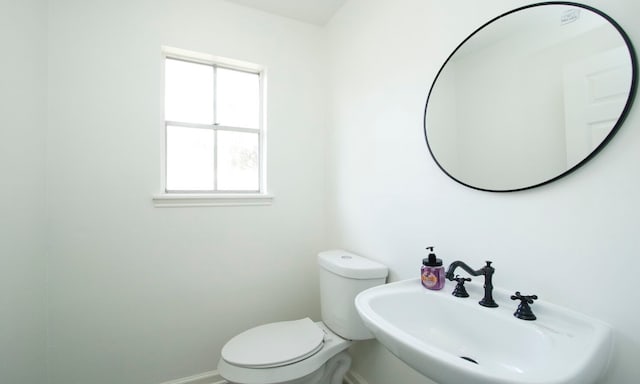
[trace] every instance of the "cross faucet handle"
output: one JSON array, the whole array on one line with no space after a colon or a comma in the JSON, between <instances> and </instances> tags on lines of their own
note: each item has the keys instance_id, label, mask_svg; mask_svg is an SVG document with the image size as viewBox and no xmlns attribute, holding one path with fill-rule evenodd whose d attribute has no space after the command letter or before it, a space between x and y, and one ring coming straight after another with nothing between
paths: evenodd
<instances>
[{"instance_id":1,"label":"cross faucet handle","mask_svg":"<svg viewBox=\"0 0 640 384\"><path fill-rule=\"evenodd\" d=\"M457 274L454 279L457 283L457 284L452 294L453 295L457 297L469 297L469 295L464 286L464 283L472 280L471 278L467 278L461 277Z\"/></svg>"},{"instance_id":2,"label":"cross faucet handle","mask_svg":"<svg viewBox=\"0 0 640 384\"><path fill-rule=\"evenodd\" d=\"M515 295L510 296L512 300L520 300L524 302L526 301L529 304L533 304L535 300L539 299L537 295L526 295L528 296L521 295L520 291L515 291Z\"/></svg>"},{"instance_id":3,"label":"cross faucet handle","mask_svg":"<svg viewBox=\"0 0 640 384\"><path fill-rule=\"evenodd\" d=\"M457 281L456 282L464 284L464 282L467 282L473 280L470 278L465 278L458 276L460 275L455 275L454 279L453 280Z\"/></svg>"},{"instance_id":4,"label":"cross faucet handle","mask_svg":"<svg viewBox=\"0 0 640 384\"><path fill-rule=\"evenodd\" d=\"M512 300L521 300L520 304L517 309L514 313L514 316L520 319L527 320L536 320L536 316L533 313L529 305L534 303L534 299L535 300L539 299L537 295L523 295L517 290L514 295L510 296Z\"/></svg>"}]
</instances>

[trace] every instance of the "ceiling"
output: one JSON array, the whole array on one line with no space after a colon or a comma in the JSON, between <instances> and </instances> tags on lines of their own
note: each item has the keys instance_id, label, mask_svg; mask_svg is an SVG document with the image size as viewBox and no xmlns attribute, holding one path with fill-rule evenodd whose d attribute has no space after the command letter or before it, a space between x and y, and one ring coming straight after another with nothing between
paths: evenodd
<instances>
[{"instance_id":1,"label":"ceiling","mask_svg":"<svg viewBox=\"0 0 640 384\"><path fill-rule=\"evenodd\" d=\"M321 26L326 24L336 12L347 0L226 0L233 3L257 9L282 16Z\"/></svg>"}]
</instances>

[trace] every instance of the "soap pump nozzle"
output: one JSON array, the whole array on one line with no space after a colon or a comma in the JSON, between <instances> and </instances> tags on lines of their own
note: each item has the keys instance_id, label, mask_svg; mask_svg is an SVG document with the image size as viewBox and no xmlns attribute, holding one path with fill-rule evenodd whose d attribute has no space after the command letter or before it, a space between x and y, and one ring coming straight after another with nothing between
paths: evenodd
<instances>
[{"instance_id":1,"label":"soap pump nozzle","mask_svg":"<svg viewBox=\"0 0 640 384\"><path fill-rule=\"evenodd\" d=\"M443 265L442 260L437 258L436 254L432 251L434 251L434 247L433 246L426 247L426 249L430 251L427 258L423 259L423 265L427 266L438 267Z\"/></svg>"}]
</instances>

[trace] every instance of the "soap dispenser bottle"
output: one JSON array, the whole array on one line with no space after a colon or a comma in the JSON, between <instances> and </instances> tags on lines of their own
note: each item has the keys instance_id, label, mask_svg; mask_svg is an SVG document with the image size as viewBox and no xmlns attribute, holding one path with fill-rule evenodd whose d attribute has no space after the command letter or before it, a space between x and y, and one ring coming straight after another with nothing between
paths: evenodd
<instances>
[{"instance_id":1,"label":"soap dispenser bottle","mask_svg":"<svg viewBox=\"0 0 640 384\"><path fill-rule=\"evenodd\" d=\"M445 273L442 260L436 257L435 253L433 253L434 246L430 246L425 249L430 250L428 257L423 259L421 270L421 283L425 288L433 290L439 290L443 288L445 284Z\"/></svg>"}]
</instances>

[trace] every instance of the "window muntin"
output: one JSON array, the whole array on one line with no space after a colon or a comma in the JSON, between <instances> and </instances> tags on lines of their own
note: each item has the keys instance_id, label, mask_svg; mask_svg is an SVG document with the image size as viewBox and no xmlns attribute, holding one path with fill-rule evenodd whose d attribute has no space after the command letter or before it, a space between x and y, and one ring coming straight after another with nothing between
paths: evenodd
<instances>
[{"instance_id":1,"label":"window muntin","mask_svg":"<svg viewBox=\"0 0 640 384\"><path fill-rule=\"evenodd\" d=\"M170 193L264 193L262 160L264 136L262 118L262 73L258 70L225 66L215 62L205 62L166 55L165 60L165 192Z\"/></svg>"}]
</instances>

